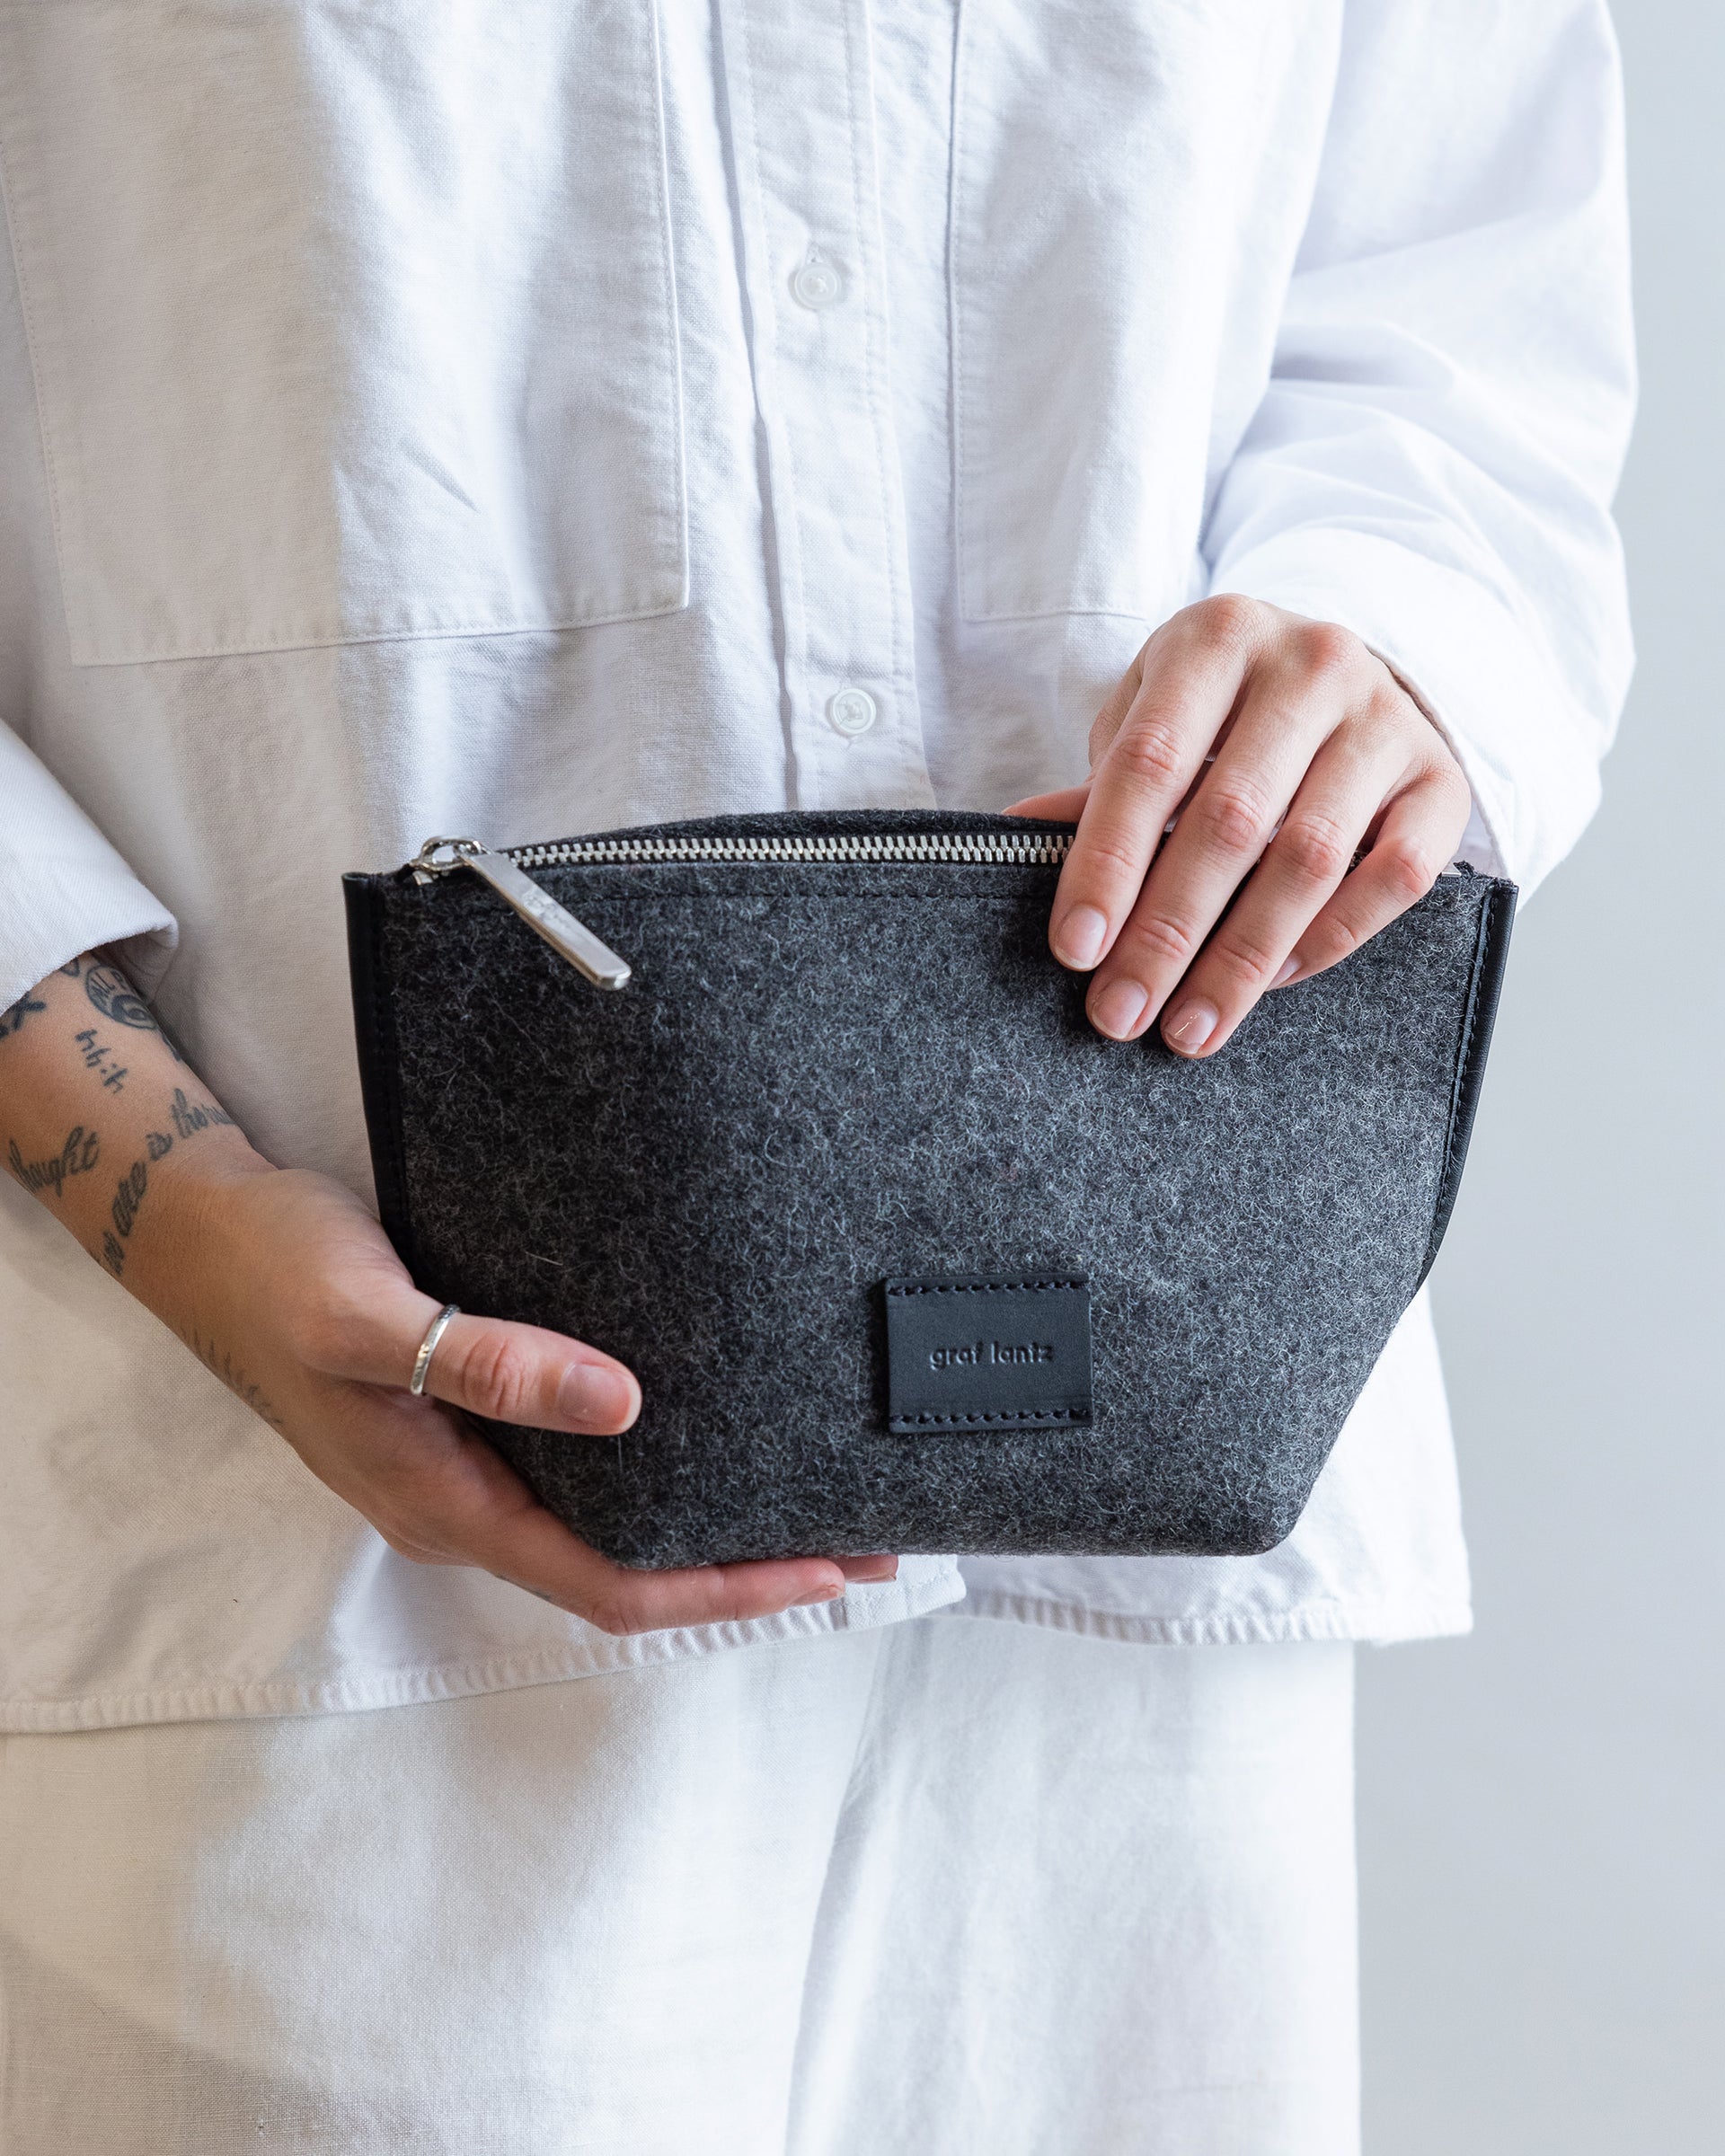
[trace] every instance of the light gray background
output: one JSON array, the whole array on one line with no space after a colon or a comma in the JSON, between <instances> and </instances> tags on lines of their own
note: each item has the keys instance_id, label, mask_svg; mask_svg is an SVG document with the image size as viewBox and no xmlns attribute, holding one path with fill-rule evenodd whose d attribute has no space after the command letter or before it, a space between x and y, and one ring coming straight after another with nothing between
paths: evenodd
<instances>
[{"instance_id":1,"label":"light gray background","mask_svg":"<svg viewBox=\"0 0 1725 2156\"><path fill-rule=\"evenodd\" d=\"M1520 920L1473 1153L1434 1288L1460 1444L1478 1614L1473 1639L1360 1656L1360 1790L1368 2156L1718 2156L1725 2148L1725 1431L1721 1427L1725 1064L1725 13L1713 0L1618 0L1629 90L1644 403L1621 504L1635 596L1641 667L1597 824Z\"/></svg>"}]
</instances>

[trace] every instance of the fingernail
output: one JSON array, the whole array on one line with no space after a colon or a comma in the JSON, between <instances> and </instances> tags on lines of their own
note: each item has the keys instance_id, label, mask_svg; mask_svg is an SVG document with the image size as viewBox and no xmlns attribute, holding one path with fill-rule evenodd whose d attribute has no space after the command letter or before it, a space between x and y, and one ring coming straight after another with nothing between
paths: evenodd
<instances>
[{"instance_id":1,"label":"fingernail","mask_svg":"<svg viewBox=\"0 0 1725 2156\"><path fill-rule=\"evenodd\" d=\"M557 1405L560 1417L572 1422L614 1428L629 1414L632 1397L629 1383L620 1372L600 1364L575 1364L567 1368L559 1386Z\"/></svg>"},{"instance_id":2,"label":"fingernail","mask_svg":"<svg viewBox=\"0 0 1725 2156\"><path fill-rule=\"evenodd\" d=\"M1113 1038L1125 1039L1145 1010L1148 1000L1146 992L1137 982L1120 978L1111 983L1100 993L1091 1009L1092 1021L1098 1029Z\"/></svg>"},{"instance_id":3,"label":"fingernail","mask_svg":"<svg viewBox=\"0 0 1725 2156\"><path fill-rule=\"evenodd\" d=\"M1299 961L1296 956L1290 956L1284 963L1270 985L1272 988L1279 987L1290 980L1299 970Z\"/></svg>"},{"instance_id":4,"label":"fingernail","mask_svg":"<svg viewBox=\"0 0 1725 2156\"><path fill-rule=\"evenodd\" d=\"M1087 969L1094 966L1101 956L1107 930L1107 918L1099 909L1088 905L1077 905L1064 915L1055 929L1051 944L1058 961L1075 969Z\"/></svg>"},{"instance_id":5,"label":"fingernail","mask_svg":"<svg viewBox=\"0 0 1725 2156\"><path fill-rule=\"evenodd\" d=\"M896 1578L898 1559L891 1554L861 1559L846 1559L845 1564L847 1578L851 1583L872 1583Z\"/></svg>"},{"instance_id":6,"label":"fingernail","mask_svg":"<svg viewBox=\"0 0 1725 2156\"><path fill-rule=\"evenodd\" d=\"M844 1592L843 1583L836 1585L827 1585L812 1590L796 1598L792 1606L806 1606L827 1603L839 1597Z\"/></svg>"},{"instance_id":7,"label":"fingernail","mask_svg":"<svg viewBox=\"0 0 1725 2156\"><path fill-rule=\"evenodd\" d=\"M1215 1030L1218 1022L1218 1014L1215 1009L1201 1001L1184 1004L1164 1028L1165 1038L1184 1052L1190 1053L1200 1049Z\"/></svg>"}]
</instances>

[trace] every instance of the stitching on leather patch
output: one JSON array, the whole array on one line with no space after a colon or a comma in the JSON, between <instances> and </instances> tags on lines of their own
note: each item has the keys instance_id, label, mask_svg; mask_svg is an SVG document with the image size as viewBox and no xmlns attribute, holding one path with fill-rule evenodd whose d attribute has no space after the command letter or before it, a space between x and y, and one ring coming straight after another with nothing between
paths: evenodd
<instances>
[{"instance_id":1,"label":"stitching on leather patch","mask_svg":"<svg viewBox=\"0 0 1725 2156\"><path fill-rule=\"evenodd\" d=\"M1087 1278L1084 1275L1029 1281L889 1282L885 1285L888 1295L980 1294L996 1294L1020 1292L1035 1292L1048 1288L1075 1288L1088 1286Z\"/></svg>"},{"instance_id":2,"label":"stitching on leather patch","mask_svg":"<svg viewBox=\"0 0 1725 2156\"><path fill-rule=\"evenodd\" d=\"M887 1318L889 1427L894 1433L1070 1426L1092 1420L1089 1282L1081 1273L1052 1273L1027 1277L903 1278L883 1282Z\"/></svg>"}]
</instances>

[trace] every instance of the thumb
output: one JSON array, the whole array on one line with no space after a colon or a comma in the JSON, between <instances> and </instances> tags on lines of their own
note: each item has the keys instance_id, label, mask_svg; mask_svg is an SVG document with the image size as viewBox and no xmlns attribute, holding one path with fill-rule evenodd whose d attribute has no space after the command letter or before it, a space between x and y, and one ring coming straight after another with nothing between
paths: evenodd
<instances>
[{"instance_id":1,"label":"thumb","mask_svg":"<svg viewBox=\"0 0 1725 2156\"><path fill-rule=\"evenodd\" d=\"M584 1434L617 1434L635 1421L641 1405L639 1384L625 1365L597 1349L553 1330L460 1312L444 1328L434 1347L422 1389L429 1396L486 1418ZM349 1334L338 1358L325 1365L328 1374L403 1390L409 1385L420 1347L440 1310L436 1302L403 1283L402 1294L374 1303L369 1323Z\"/></svg>"}]
</instances>

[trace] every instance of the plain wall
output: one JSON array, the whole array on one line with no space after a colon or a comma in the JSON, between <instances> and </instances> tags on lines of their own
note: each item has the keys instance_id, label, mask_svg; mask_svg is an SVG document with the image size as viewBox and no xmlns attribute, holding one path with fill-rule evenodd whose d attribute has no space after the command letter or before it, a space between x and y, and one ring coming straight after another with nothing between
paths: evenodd
<instances>
[{"instance_id":1,"label":"plain wall","mask_svg":"<svg viewBox=\"0 0 1725 2156\"><path fill-rule=\"evenodd\" d=\"M1725 2148L1725 1513L1721 1372L1725 1320L1724 1118L1725 508L1725 12L1717 0L1621 0L1617 15L1628 79L1643 384L1642 417L1620 503L1636 603L1640 669L1596 825L1521 917L1466 1184L1434 1284L1462 1461L1478 1621L1473 1639L1360 1655L1360 1807L1367 2156L1718 2156Z\"/></svg>"}]
</instances>

